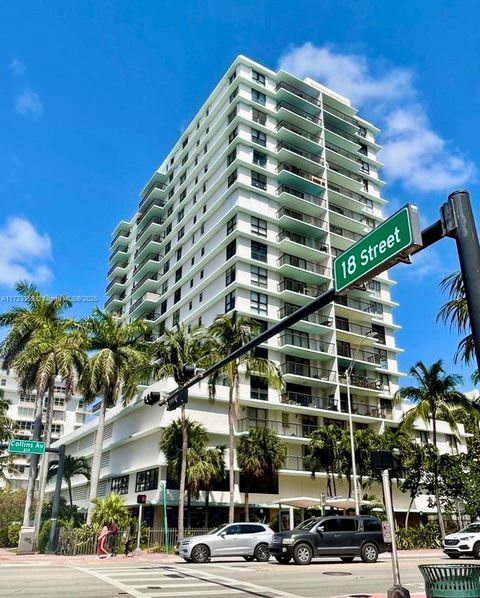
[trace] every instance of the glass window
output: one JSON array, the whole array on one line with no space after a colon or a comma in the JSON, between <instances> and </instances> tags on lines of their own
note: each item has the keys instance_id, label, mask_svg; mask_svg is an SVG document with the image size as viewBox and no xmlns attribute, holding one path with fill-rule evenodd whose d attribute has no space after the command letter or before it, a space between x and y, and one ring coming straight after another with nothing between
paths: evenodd
<instances>
[{"instance_id":1,"label":"glass window","mask_svg":"<svg viewBox=\"0 0 480 598\"><path fill-rule=\"evenodd\" d=\"M161 303L160 312L162 316L167 310L167 300L165 300Z\"/></svg>"},{"instance_id":2,"label":"glass window","mask_svg":"<svg viewBox=\"0 0 480 598\"><path fill-rule=\"evenodd\" d=\"M251 182L252 186L253 186L260 189L265 190L267 189L267 178L266 176L255 171L251 171Z\"/></svg>"},{"instance_id":3,"label":"glass window","mask_svg":"<svg viewBox=\"0 0 480 598\"><path fill-rule=\"evenodd\" d=\"M266 167L267 165L267 155L263 153L256 150L254 150L253 155L253 163L257 165L262 167Z\"/></svg>"},{"instance_id":4,"label":"glass window","mask_svg":"<svg viewBox=\"0 0 480 598\"><path fill-rule=\"evenodd\" d=\"M232 257L236 254L236 240L234 240L228 244L226 248L226 260L230 259Z\"/></svg>"},{"instance_id":5,"label":"glass window","mask_svg":"<svg viewBox=\"0 0 480 598\"><path fill-rule=\"evenodd\" d=\"M253 312L258 313L267 314L268 310L268 295L254 291L251 291L250 296L250 307Z\"/></svg>"},{"instance_id":6,"label":"glass window","mask_svg":"<svg viewBox=\"0 0 480 598\"><path fill-rule=\"evenodd\" d=\"M252 108L252 120L257 123L262 125L266 125L267 119L267 115L263 112L255 108Z\"/></svg>"},{"instance_id":7,"label":"glass window","mask_svg":"<svg viewBox=\"0 0 480 598\"><path fill-rule=\"evenodd\" d=\"M184 215L184 208L183 208L179 210L177 214L177 222L179 222L183 219Z\"/></svg>"},{"instance_id":8,"label":"glass window","mask_svg":"<svg viewBox=\"0 0 480 598\"><path fill-rule=\"evenodd\" d=\"M235 266L232 266L226 270L225 277L225 286L227 286L231 284L235 281L236 275L236 271Z\"/></svg>"},{"instance_id":9,"label":"glass window","mask_svg":"<svg viewBox=\"0 0 480 598\"><path fill-rule=\"evenodd\" d=\"M252 79L258 83L262 85L265 85L265 75L256 71L252 69Z\"/></svg>"},{"instance_id":10,"label":"glass window","mask_svg":"<svg viewBox=\"0 0 480 598\"><path fill-rule=\"evenodd\" d=\"M175 326L179 325L180 321L180 310L178 310L174 312L172 316L172 325Z\"/></svg>"},{"instance_id":11,"label":"glass window","mask_svg":"<svg viewBox=\"0 0 480 598\"><path fill-rule=\"evenodd\" d=\"M176 288L174 295L174 304L180 301L181 299L181 287L177 289Z\"/></svg>"},{"instance_id":12,"label":"glass window","mask_svg":"<svg viewBox=\"0 0 480 598\"><path fill-rule=\"evenodd\" d=\"M235 309L235 293L236 292L232 291L225 296L225 313L234 309Z\"/></svg>"},{"instance_id":13,"label":"glass window","mask_svg":"<svg viewBox=\"0 0 480 598\"><path fill-rule=\"evenodd\" d=\"M151 490L157 489L158 485L158 468L138 472L136 475L135 493Z\"/></svg>"},{"instance_id":14,"label":"glass window","mask_svg":"<svg viewBox=\"0 0 480 598\"><path fill-rule=\"evenodd\" d=\"M112 477L111 484L111 491L120 494L128 494L129 488L129 475L113 478Z\"/></svg>"},{"instance_id":15,"label":"glass window","mask_svg":"<svg viewBox=\"0 0 480 598\"><path fill-rule=\"evenodd\" d=\"M162 283L161 292L163 294L165 294L168 290L168 280L167 280Z\"/></svg>"},{"instance_id":16,"label":"glass window","mask_svg":"<svg viewBox=\"0 0 480 598\"><path fill-rule=\"evenodd\" d=\"M254 89L252 89L251 92L251 96L252 100L262 105L266 105L266 96L265 94Z\"/></svg>"},{"instance_id":17,"label":"glass window","mask_svg":"<svg viewBox=\"0 0 480 598\"><path fill-rule=\"evenodd\" d=\"M379 520L375 519L364 519L363 522L364 531L379 532L381 531L381 524Z\"/></svg>"},{"instance_id":18,"label":"glass window","mask_svg":"<svg viewBox=\"0 0 480 598\"><path fill-rule=\"evenodd\" d=\"M267 235L267 222L264 220L257 217L252 216L251 219L251 232L260 236L266 237Z\"/></svg>"},{"instance_id":19,"label":"glass window","mask_svg":"<svg viewBox=\"0 0 480 598\"><path fill-rule=\"evenodd\" d=\"M227 236L231 233L236 229L236 225L237 221L236 215L235 215L227 221L227 230L226 232Z\"/></svg>"},{"instance_id":20,"label":"glass window","mask_svg":"<svg viewBox=\"0 0 480 598\"><path fill-rule=\"evenodd\" d=\"M236 76L236 71L234 71L229 77L229 84L230 84L235 80Z\"/></svg>"},{"instance_id":21,"label":"glass window","mask_svg":"<svg viewBox=\"0 0 480 598\"><path fill-rule=\"evenodd\" d=\"M338 528L337 527L337 520L335 519L328 519L323 521L320 525L323 526L323 531L326 532L336 532Z\"/></svg>"},{"instance_id":22,"label":"glass window","mask_svg":"<svg viewBox=\"0 0 480 598\"><path fill-rule=\"evenodd\" d=\"M230 103L233 102L233 101L238 94L238 87L236 87L232 92L230 95L229 100Z\"/></svg>"},{"instance_id":23,"label":"glass window","mask_svg":"<svg viewBox=\"0 0 480 598\"><path fill-rule=\"evenodd\" d=\"M234 535L240 533L240 529L238 529L242 526L234 525L230 525L224 529L224 532L228 535Z\"/></svg>"},{"instance_id":24,"label":"glass window","mask_svg":"<svg viewBox=\"0 0 480 598\"><path fill-rule=\"evenodd\" d=\"M260 145L265 146L266 146L267 137L265 133L262 132L252 128L251 131L251 136L252 142L254 142Z\"/></svg>"},{"instance_id":25,"label":"glass window","mask_svg":"<svg viewBox=\"0 0 480 598\"><path fill-rule=\"evenodd\" d=\"M237 179L237 169L235 169L229 176L227 180L227 187L231 187L233 184Z\"/></svg>"},{"instance_id":26,"label":"glass window","mask_svg":"<svg viewBox=\"0 0 480 598\"><path fill-rule=\"evenodd\" d=\"M356 531L358 526L358 522L356 519L352 518L348 518L344 517L346 518L339 518L338 521L338 527L339 531L347 532Z\"/></svg>"},{"instance_id":27,"label":"glass window","mask_svg":"<svg viewBox=\"0 0 480 598\"><path fill-rule=\"evenodd\" d=\"M228 154L227 159L227 166L229 166L235 160L236 156L236 146L233 151Z\"/></svg>"},{"instance_id":28,"label":"glass window","mask_svg":"<svg viewBox=\"0 0 480 598\"><path fill-rule=\"evenodd\" d=\"M227 124L230 124L233 120L235 117L237 113L237 106L235 106L235 108L228 114L227 119Z\"/></svg>"},{"instance_id":29,"label":"glass window","mask_svg":"<svg viewBox=\"0 0 480 598\"><path fill-rule=\"evenodd\" d=\"M251 284L259 287L266 288L267 286L267 270L261 267L252 265L250 269L251 271Z\"/></svg>"},{"instance_id":30,"label":"glass window","mask_svg":"<svg viewBox=\"0 0 480 598\"><path fill-rule=\"evenodd\" d=\"M180 280L182 276L182 267L181 267L177 269L175 273L175 282L181 281Z\"/></svg>"},{"instance_id":31,"label":"glass window","mask_svg":"<svg viewBox=\"0 0 480 598\"><path fill-rule=\"evenodd\" d=\"M230 143L237 137L238 133L238 127L235 127L231 132L229 135L229 143Z\"/></svg>"},{"instance_id":32,"label":"glass window","mask_svg":"<svg viewBox=\"0 0 480 598\"><path fill-rule=\"evenodd\" d=\"M177 239L180 240L182 239L185 233L185 227L182 227L178 232Z\"/></svg>"},{"instance_id":33,"label":"glass window","mask_svg":"<svg viewBox=\"0 0 480 598\"><path fill-rule=\"evenodd\" d=\"M265 377L257 376L253 376L253 374L250 378L250 398L258 400L268 400L268 383Z\"/></svg>"},{"instance_id":34,"label":"glass window","mask_svg":"<svg viewBox=\"0 0 480 598\"><path fill-rule=\"evenodd\" d=\"M267 254L268 252L267 245L260 243L256 241L251 241L251 258L263 262L267 262Z\"/></svg>"}]
</instances>

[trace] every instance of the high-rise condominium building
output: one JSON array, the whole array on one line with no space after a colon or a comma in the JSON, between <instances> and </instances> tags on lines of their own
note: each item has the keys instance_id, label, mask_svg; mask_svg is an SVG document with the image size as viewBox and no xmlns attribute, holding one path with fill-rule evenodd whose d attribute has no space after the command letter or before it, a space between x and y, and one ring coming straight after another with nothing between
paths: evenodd
<instances>
[{"instance_id":1,"label":"high-rise condominium building","mask_svg":"<svg viewBox=\"0 0 480 598\"><path fill-rule=\"evenodd\" d=\"M177 324L208 326L218 314L234 312L254 317L262 328L268 328L332 286L332 260L382 221L384 204L375 136L380 130L359 116L348 99L309 79L301 80L284 71L275 72L239 55L143 189L138 208L130 221L121 221L114 231L108 272L107 309L127 321L145 318L152 326L152 340ZM351 385L354 426L382 431L385 426L396 427L402 412L391 405L398 384L396 326L393 319L392 282L385 273L293 326L257 349L257 355L276 361L282 372L286 386L280 394L268 388L261 376L242 377L237 435L262 425L274 430L288 443L288 459L273 487L250 487L251 503L259 509L293 496L318 496L325 491L325 476L312 480L301 459L313 429L331 424L347 427L346 371L354 357ZM168 486L171 524L175 524L176 490L157 446L162 428L179 414L138 402L125 409L115 408L109 415L101 472L101 494L116 489L133 505L138 491L156 501L162 482ZM212 445L227 445L227 388L218 387L216 402L209 401L206 382L190 389L189 417L207 426ZM96 422L66 438L69 453L92 455ZM228 503L228 484L212 493L211 504L223 507ZM73 491L79 505L88 498L85 480ZM240 508L244 488L242 476L237 476L235 499Z\"/></svg>"}]
</instances>

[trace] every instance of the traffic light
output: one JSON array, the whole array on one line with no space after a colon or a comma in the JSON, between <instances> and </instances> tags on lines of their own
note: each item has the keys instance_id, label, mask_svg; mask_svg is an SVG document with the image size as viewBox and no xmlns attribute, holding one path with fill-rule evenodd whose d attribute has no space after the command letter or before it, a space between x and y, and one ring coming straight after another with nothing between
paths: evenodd
<instances>
[{"instance_id":1,"label":"traffic light","mask_svg":"<svg viewBox=\"0 0 480 598\"><path fill-rule=\"evenodd\" d=\"M137 497L137 504L146 504L147 502L147 495L145 494L138 494Z\"/></svg>"},{"instance_id":2,"label":"traffic light","mask_svg":"<svg viewBox=\"0 0 480 598\"><path fill-rule=\"evenodd\" d=\"M161 393L159 392L152 392L150 393L144 397L144 402L145 404L150 406L154 405L159 402L159 401L161 397Z\"/></svg>"},{"instance_id":3,"label":"traffic light","mask_svg":"<svg viewBox=\"0 0 480 598\"><path fill-rule=\"evenodd\" d=\"M182 369L183 374L185 378L190 379L194 377L199 371L197 367L194 365L184 365Z\"/></svg>"},{"instance_id":4,"label":"traffic light","mask_svg":"<svg viewBox=\"0 0 480 598\"><path fill-rule=\"evenodd\" d=\"M170 411L174 410L180 407L188 402L188 388L183 388L178 391L171 397L167 397L167 410Z\"/></svg>"}]
</instances>

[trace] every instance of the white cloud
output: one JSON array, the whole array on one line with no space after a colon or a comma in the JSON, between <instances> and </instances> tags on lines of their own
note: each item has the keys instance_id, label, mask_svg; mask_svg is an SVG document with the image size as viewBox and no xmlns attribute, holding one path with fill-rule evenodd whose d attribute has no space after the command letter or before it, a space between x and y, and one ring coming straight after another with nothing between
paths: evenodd
<instances>
[{"instance_id":1,"label":"white cloud","mask_svg":"<svg viewBox=\"0 0 480 598\"><path fill-rule=\"evenodd\" d=\"M379 159L384 163L386 180L402 182L406 188L424 191L442 191L461 186L474 176L476 170L474 164L432 129L425 109L418 99L418 93L414 85L414 72L406 68L374 69L365 56L337 52L330 46L318 47L309 42L299 47L291 47L280 58L279 67L300 77L311 77L349 98L356 107L365 108L371 112L384 130L380 140L384 148Z\"/></svg>"},{"instance_id":2,"label":"white cloud","mask_svg":"<svg viewBox=\"0 0 480 598\"><path fill-rule=\"evenodd\" d=\"M52 278L52 273L46 264L51 257L51 243L47 234L40 235L28 219L20 217L14 217L9 219L4 227L0 228L0 246L2 250L0 254L0 284L11 286L16 282L24 279L38 283L44 283Z\"/></svg>"},{"instance_id":3,"label":"white cloud","mask_svg":"<svg viewBox=\"0 0 480 598\"><path fill-rule=\"evenodd\" d=\"M9 66L15 76L21 76L25 73L26 67L19 59L15 58L14 58L10 64Z\"/></svg>"},{"instance_id":4,"label":"white cloud","mask_svg":"<svg viewBox=\"0 0 480 598\"><path fill-rule=\"evenodd\" d=\"M24 116L28 116L36 119L40 118L43 112L43 105L37 93L36 93L27 86L20 95L17 96L15 104L15 110L20 114Z\"/></svg>"}]
</instances>

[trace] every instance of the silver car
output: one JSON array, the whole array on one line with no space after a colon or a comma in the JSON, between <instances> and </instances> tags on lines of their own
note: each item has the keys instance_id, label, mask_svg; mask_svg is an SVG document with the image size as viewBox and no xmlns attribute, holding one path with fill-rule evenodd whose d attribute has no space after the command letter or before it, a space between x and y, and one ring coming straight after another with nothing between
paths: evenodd
<instances>
[{"instance_id":1,"label":"silver car","mask_svg":"<svg viewBox=\"0 0 480 598\"><path fill-rule=\"evenodd\" d=\"M235 523L221 525L211 530L208 534L180 539L177 543L175 553L188 562L201 563L208 562L211 557L218 557L241 556L247 561L257 560L261 562L267 561L270 557L269 546L274 533L267 525L258 523Z\"/></svg>"}]
</instances>

